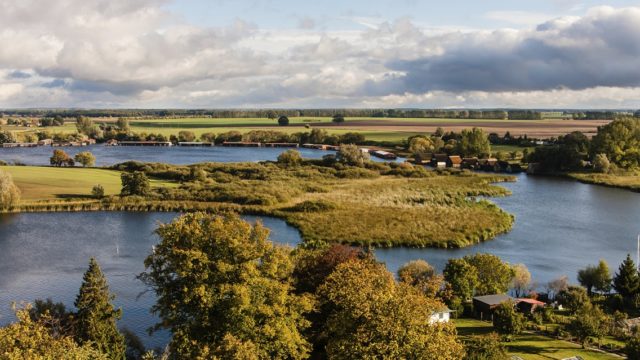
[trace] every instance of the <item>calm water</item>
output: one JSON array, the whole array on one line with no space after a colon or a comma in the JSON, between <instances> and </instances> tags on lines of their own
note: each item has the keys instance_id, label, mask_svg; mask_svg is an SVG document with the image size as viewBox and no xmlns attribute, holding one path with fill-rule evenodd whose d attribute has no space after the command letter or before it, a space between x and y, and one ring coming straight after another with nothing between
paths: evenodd
<instances>
[{"instance_id":1,"label":"calm water","mask_svg":"<svg viewBox=\"0 0 640 360\"><path fill-rule=\"evenodd\" d=\"M131 160L135 160L143 162L162 162L180 165L207 162L246 162L276 160L278 155L288 149L280 148L262 148L224 147L220 146L212 147L182 147L178 146L166 147L129 147L94 145L83 147L68 147L60 148L72 156L82 151L90 151L95 155L97 166L107 166ZM49 165L49 159L55 148L46 146L31 148L0 148L0 160L7 162L13 162L17 161L29 165ZM298 148L304 158L320 158L326 154L335 153L328 151L323 151L311 149Z\"/></svg>"},{"instance_id":2,"label":"calm water","mask_svg":"<svg viewBox=\"0 0 640 360\"><path fill-rule=\"evenodd\" d=\"M99 260L117 297L116 304L124 309L124 318L119 324L139 333L148 347L160 346L168 340L168 334L163 333L148 337L144 331L156 321L148 311L154 300L151 293L137 297L145 288L134 277L143 270L143 261L157 239L152 233L159 221L168 222L174 217L175 213L159 213L98 212L94 213L48 213L0 215L0 323L11 321L10 303L48 297L72 305L90 256L95 256ZM502 208L516 216L514 228L510 233L488 242L460 250L418 249L378 249L375 254L393 271L409 260L422 258L433 264L441 271L446 259L476 252L491 252L512 263L525 263L536 280L541 283L565 274L574 282L577 270L604 257L614 271L627 253L634 253L636 248L636 236L640 229L640 194L553 178L528 177L522 174L516 183L503 184L514 192L510 197L494 199ZM299 233L279 219L267 219L263 222L272 229L271 239L281 243L296 244L299 240Z\"/></svg>"}]
</instances>

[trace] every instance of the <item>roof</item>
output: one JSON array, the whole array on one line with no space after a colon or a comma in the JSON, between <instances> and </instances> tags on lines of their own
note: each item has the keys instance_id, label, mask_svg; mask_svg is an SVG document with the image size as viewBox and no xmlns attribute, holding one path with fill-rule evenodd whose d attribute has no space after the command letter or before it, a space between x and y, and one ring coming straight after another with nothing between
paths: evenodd
<instances>
[{"instance_id":1,"label":"roof","mask_svg":"<svg viewBox=\"0 0 640 360\"><path fill-rule=\"evenodd\" d=\"M526 298L519 298L516 300L518 303L522 303L521 302L530 304L535 305L546 305L545 303L534 299Z\"/></svg>"},{"instance_id":2,"label":"roof","mask_svg":"<svg viewBox=\"0 0 640 360\"><path fill-rule=\"evenodd\" d=\"M434 154L432 158L438 162L446 162L448 158L448 155L446 154Z\"/></svg>"},{"instance_id":3,"label":"roof","mask_svg":"<svg viewBox=\"0 0 640 360\"><path fill-rule=\"evenodd\" d=\"M504 302L509 300L513 300L514 299L505 294L496 294L492 295L478 296L473 298L474 301L478 301L489 305L498 305Z\"/></svg>"},{"instance_id":4,"label":"roof","mask_svg":"<svg viewBox=\"0 0 640 360\"><path fill-rule=\"evenodd\" d=\"M454 155L453 156L449 156L450 161L454 164L458 164L462 163L462 158L460 156Z\"/></svg>"}]
</instances>

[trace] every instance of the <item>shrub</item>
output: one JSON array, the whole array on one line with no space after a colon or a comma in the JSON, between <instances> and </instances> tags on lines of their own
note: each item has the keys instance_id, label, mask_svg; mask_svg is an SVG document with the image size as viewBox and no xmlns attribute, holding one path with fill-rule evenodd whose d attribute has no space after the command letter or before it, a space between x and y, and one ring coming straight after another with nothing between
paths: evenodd
<instances>
[{"instance_id":1,"label":"shrub","mask_svg":"<svg viewBox=\"0 0 640 360\"><path fill-rule=\"evenodd\" d=\"M302 157L299 151L291 149L283 152L278 156L277 161L278 163L286 165L295 166L299 165L302 161Z\"/></svg>"},{"instance_id":2,"label":"shrub","mask_svg":"<svg viewBox=\"0 0 640 360\"><path fill-rule=\"evenodd\" d=\"M506 301L498 306L495 311L493 317L493 323L494 327L499 333L507 335L517 335L524 329L525 321L524 316L516 311L515 304L511 301Z\"/></svg>"},{"instance_id":3,"label":"shrub","mask_svg":"<svg viewBox=\"0 0 640 360\"><path fill-rule=\"evenodd\" d=\"M288 117L283 115L278 118L278 124L281 126L288 126L289 124L289 119Z\"/></svg>"},{"instance_id":4,"label":"shrub","mask_svg":"<svg viewBox=\"0 0 640 360\"><path fill-rule=\"evenodd\" d=\"M145 174L141 172L135 172L131 173L123 173L121 176L122 187L121 194L123 196L129 196L133 195L144 196L150 194L150 184L149 180Z\"/></svg>"},{"instance_id":5,"label":"shrub","mask_svg":"<svg viewBox=\"0 0 640 360\"><path fill-rule=\"evenodd\" d=\"M11 207L15 205L19 202L20 198L20 191L18 187L14 184L12 177L9 173L0 170L0 208L7 208Z\"/></svg>"},{"instance_id":6,"label":"shrub","mask_svg":"<svg viewBox=\"0 0 640 360\"><path fill-rule=\"evenodd\" d=\"M102 185L98 184L94 186L93 186L91 194L92 194L92 196L99 199L104 197L105 193L104 187Z\"/></svg>"},{"instance_id":7,"label":"shrub","mask_svg":"<svg viewBox=\"0 0 640 360\"><path fill-rule=\"evenodd\" d=\"M496 360L507 359L507 356L505 346L501 343L499 335L493 332L485 335L477 335L471 336L464 342L466 353L465 360Z\"/></svg>"},{"instance_id":8,"label":"shrub","mask_svg":"<svg viewBox=\"0 0 640 360\"><path fill-rule=\"evenodd\" d=\"M609 160L608 159L606 154L596 154L594 158L593 163L593 167L595 171L601 173L608 173L611 165Z\"/></svg>"}]
</instances>

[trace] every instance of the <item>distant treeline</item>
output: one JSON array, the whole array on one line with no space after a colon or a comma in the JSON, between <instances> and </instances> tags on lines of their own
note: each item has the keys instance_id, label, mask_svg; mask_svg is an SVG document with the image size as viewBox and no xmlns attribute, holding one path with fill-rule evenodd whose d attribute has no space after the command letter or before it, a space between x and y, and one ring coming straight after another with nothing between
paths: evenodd
<instances>
[{"instance_id":1,"label":"distant treeline","mask_svg":"<svg viewBox=\"0 0 640 360\"><path fill-rule=\"evenodd\" d=\"M348 117L399 118L452 118L534 120L553 117L593 120L598 119L612 119L619 115L630 115L630 112L618 111L554 111L494 109L490 110L454 110L432 109L360 109L328 108L326 109L177 109L61 109L57 110L45 109L27 109L3 110L0 115L9 116L52 117L58 116L65 117L87 116L92 117L209 117L218 118L275 118L282 115L290 117L331 117L337 114ZM635 112L635 117L640 117L640 110Z\"/></svg>"}]
</instances>

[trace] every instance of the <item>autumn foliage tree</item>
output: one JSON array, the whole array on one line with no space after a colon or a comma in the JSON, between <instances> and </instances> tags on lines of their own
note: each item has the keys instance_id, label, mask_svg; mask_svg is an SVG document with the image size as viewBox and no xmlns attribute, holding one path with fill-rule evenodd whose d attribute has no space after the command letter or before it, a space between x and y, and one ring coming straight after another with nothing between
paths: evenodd
<instances>
[{"instance_id":1,"label":"autumn foliage tree","mask_svg":"<svg viewBox=\"0 0 640 360\"><path fill-rule=\"evenodd\" d=\"M20 200L21 193L19 189L15 184L11 175L7 172L0 170L0 209L4 209L9 208L17 204Z\"/></svg>"},{"instance_id":2,"label":"autumn foliage tree","mask_svg":"<svg viewBox=\"0 0 640 360\"><path fill-rule=\"evenodd\" d=\"M168 328L173 334L170 346L173 356L177 358L238 358L238 353L245 354L247 359L303 359L309 354L310 345L300 332L309 325L303 314L311 310L312 304L308 296L294 294L291 282L293 264L287 248L276 246L268 240L269 231L259 223L252 225L242 220L236 215L214 216L203 213L185 214L168 224L161 225L157 231L161 241L145 261L146 271L140 277L157 295L157 301L152 310L162 320L155 328Z\"/></svg>"},{"instance_id":3,"label":"autumn foliage tree","mask_svg":"<svg viewBox=\"0 0 640 360\"><path fill-rule=\"evenodd\" d=\"M384 266L371 260L354 260L340 264L319 289L319 300L322 306L327 306L332 310L325 326L325 332L328 340L326 348L327 356L333 359L459 359L463 357L463 348L457 339L455 328L452 324L430 323L431 316L442 304L435 300L427 298L417 289L402 283L398 284Z\"/></svg>"}]
</instances>

